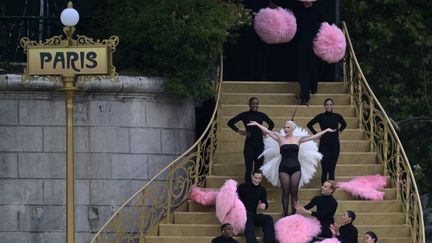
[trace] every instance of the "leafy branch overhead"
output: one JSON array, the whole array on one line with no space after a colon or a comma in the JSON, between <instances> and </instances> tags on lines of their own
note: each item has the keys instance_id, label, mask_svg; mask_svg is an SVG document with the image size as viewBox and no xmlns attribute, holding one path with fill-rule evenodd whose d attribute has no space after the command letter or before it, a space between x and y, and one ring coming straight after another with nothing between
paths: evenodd
<instances>
[{"instance_id":1,"label":"leafy branch overhead","mask_svg":"<svg viewBox=\"0 0 432 243\"><path fill-rule=\"evenodd\" d=\"M152 1L130 0L121 1L109 0L104 0L104 7L98 14L105 32L114 33L121 38L122 44L118 49L116 58L118 67L122 69L136 69L142 71L147 75L158 75L167 78L167 87L179 94L200 99L208 98L212 96L211 82L215 74L215 68L218 63L223 44L227 41L230 32L242 26L250 23L249 13L245 10L241 4L227 0L186 0L178 1L166 0Z\"/></svg>"}]
</instances>

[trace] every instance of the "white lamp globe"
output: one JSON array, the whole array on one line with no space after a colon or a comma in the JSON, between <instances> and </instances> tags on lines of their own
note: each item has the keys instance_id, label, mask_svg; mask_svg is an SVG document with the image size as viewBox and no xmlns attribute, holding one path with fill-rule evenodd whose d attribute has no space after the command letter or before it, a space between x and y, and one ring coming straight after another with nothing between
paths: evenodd
<instances>
[{"instance_id":1,"label":"white lamp globe","mask_svg":"<svg viewBox=\"0 0 432 243\"><path fill-rule=\"evenodd\" d=\"M61 12L60 19L63 25L68 27L72 27L76 25L78 23L79 19L79 15L77 11L73 8L72 7L68 7Z\"/></svg>"}]
</instances>

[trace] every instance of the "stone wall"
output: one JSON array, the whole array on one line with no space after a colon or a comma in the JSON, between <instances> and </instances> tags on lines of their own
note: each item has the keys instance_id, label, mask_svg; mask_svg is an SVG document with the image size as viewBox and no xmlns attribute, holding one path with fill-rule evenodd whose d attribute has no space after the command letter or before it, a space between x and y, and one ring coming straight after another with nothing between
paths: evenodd
<instances>
[{"instance_id":1,"label":"stone wall","mask_svg":"<svg viewBox=\"0 0 432 243\"><path fill-rule=\"evenodd\" d=\"M163 80L140 77L120 77L119 81L114 83L108 80L95 80L79 85L80 92L76 93L74 106L75 144L75 210L76 242L87 242L93 233L100 228L118 207L146 182L176 157L184 152L195 140L195 115L193 102L168 93L163 88ZM18 242L23 243L51 242L56 243L65 242L66 214L66 186L65 177L66 153L65 102L64 95L59 89L62 85L42 80L35 80L23 85L20 75L0 75L0 243Z\"/></svg>"}]
</instances>

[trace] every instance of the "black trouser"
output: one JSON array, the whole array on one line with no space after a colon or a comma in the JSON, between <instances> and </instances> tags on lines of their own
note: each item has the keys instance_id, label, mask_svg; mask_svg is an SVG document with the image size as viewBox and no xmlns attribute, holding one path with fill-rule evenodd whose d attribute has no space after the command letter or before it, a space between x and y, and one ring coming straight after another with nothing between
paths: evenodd
<instances>
[{"instance_id":1,"label":"black trouser","mask_svg":"<svg viewBox=\"0 0 432 243\"><path fill-rule=\"evenodd\" d=\"M273 219L271 216L262 214L258 214L251 212L247 212L247 222L246 222L244 234L246 238L246 243L253 243L257 242L255 234L255 230L254 225L259 226L263 228L264 238L264 243L271 243L275 241L275 236Z\"/></svg>"},{"instance_id":2,"label":"black trouser","mask_svg":"<svg viewBox=\"0 0 432 243\"><path fill-rule=\"evenodd\" d=\"M330 226L325 226L321 228L322 230L320 234L321 235L317 235L319 236L313 238L310 242L311 243L320 242L325 239L328 238L332 238L333 236L333 235L330 229Z\"/></svg>"},{"instance_id":3,"label":"black trouser","mask_svg":"<svg viewBox=\"0 0 432 243\"><path fill-rule=\"evenodd\" d=\"M322 145L320 143L319 150L322 153L323 157L321 161L322 170L321 181L322 185L326 180L335 180L335 170L337 162L340 152L340 147L339 143L328 146L330 145L326 145L328 144Z\"/></svg>"},{"instance_id":4,"label":"black trouser","mask_svg":"<svg viewBox=\"0 0 432 243\"><path fill-rule=\"evenodd\" d=\"M243 154L244 154L245 168L245 182L249 182L251 181L251 177L252 169L259 169L263 164L263 157L259 158L258 160L258 156L263 152L264 146L262 142L263 141L259 142L249 143L251 142L245 142Z\"/></svg>"},{"instance_id":5,"label":"black trouser","mask_svg":"<svg viewBox=\"0 0 432 243\"><path fill-rule=\"evenodd\" d=\"M298 65L300 88L300 96L301 100L309 101L310 97L310 92L314 93L317 91L318 83L317 58L313 51L311 44L305 43L300 43L299 46L297 56L298 54Z\"/></svg>"}]
</instances>

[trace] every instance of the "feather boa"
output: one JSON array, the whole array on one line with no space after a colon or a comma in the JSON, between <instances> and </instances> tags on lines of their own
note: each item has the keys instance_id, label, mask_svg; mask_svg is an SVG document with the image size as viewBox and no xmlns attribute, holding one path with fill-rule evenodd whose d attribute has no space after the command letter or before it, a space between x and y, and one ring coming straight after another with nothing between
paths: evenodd
<instances>
[{"instance_id":1,"label":"feather boa","mask_svg":"<svg viewBox=\"0 0 432 243\"><path fill-rule=\"evenodd\" d=\"M384 198L385 192L378 191L378 189L383 189L386 185L386 177L379 175L372 175L368 176L361 176L353 178L350 182L338 182L337 187L341 189L351 193L355 197L360 197L365 199L374 200L383 200Z\"/></svg>"},{"instance_id":2,"label":"feather boa","mask_svg":"<svg viewBox=\"0 0 432 243\"><path fill-rule=\"evenodd\" d=\"M321 226L319 221L314 218L305 217L299 214L288 216L281 219L276 222L275 227L276 239L281 243L305 243L309 242L316 236L321 232Z\"/></svg>"},{"instance_id":3,"label":"feather boa","mask_svg":"<svg viewBox=\"0 0 432 243\"><path fill-rule=\"evenodd\" d=\"M310 182L314 175L316 171L317 163L322 159L322 153L318 152L318 148L317 144L313 141L308 141L300 144L298 158L300 162L301 168L301 178L299 186L300 187ZM278 187L280 186L278 169L282 158L280 153L278 141L277 143L273 138L268 137L264 139L264 150L260 157L264 156L264 164L260 169L262 170L263 174L271 184ZM298 127L293 131L293 136L309 136L309 133L302 128ZM280 130L280 136L285 136L284 130Z\"/></svg>"},{"instance_id":4,"label":"feather boa","mask_svg":"<svg viewBox=\"0 0 432 243\"><path fill-rule=\"evenodd\" d=\"M243 232L246 224L247 219L247 215L246 210L244 205L238 197L237 192L237 182L231 179L226 181L220 189L207 189L203 188L193 187L191 192L188 198L202 205L207 206L216 205L216 216L221 224L230 223L233 227L233 231L235 235L237 235Z\"/></svg>"}]
</instances>

